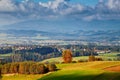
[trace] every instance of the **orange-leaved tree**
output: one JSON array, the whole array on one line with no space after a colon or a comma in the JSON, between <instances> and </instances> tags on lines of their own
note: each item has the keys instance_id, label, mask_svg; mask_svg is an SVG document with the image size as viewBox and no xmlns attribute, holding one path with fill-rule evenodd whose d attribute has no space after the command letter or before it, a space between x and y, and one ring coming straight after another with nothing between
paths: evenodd
<instances>
[{"instance_id":1,"label":"orange-leaved tree","mask_svg":"<svg viewBox=\"0 0 120 80\"><path fill-rule=\"evenodd\" d=\"M62 57L63 55L63 59L65 63L69 63L72 62L72 51L68 49L67 50L63 50Z\"/></svg>"}]
</instances>

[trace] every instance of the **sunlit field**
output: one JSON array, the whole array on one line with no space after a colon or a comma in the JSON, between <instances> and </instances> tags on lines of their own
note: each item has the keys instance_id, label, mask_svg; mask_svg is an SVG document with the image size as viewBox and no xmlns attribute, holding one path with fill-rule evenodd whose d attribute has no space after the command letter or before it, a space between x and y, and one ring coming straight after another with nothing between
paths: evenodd
<instances>
[{"instance_id":1,"label":"sunlit field","mask_svg":"<svg viewBox=\"0 0 120 80\"><path fill-rule=\"evenodd\" d=\"M120 72L106 70L106 68L110 68L111 67L120 65L120 61L98 61L94 62L86 62L78 63L62 64L57 64L58 71L52 72L42 75L41 74L39 75L23 75L15 74L13 75L14 74L3 75L2 80L67 80L65 79L74 80L119 80L120 78Z\"/></svg>"},{"instance_id":2,"label":"sunlit field","mask_svg":"<svg viewBox=\"0 0 120 80\"><path fill-rule=\"evenodd\" d=\"M28 75L12 74L7 74L2 76L2 80L67 80L65 79L74 80L119 80L120 78L120 68L119 70L120 65L120 61L103 61L87 62L79 62L79 63L76 61L80 60L84 60L82 61L88 60L88 56L82 56L78 57L73 57L73 61L75 61L78 63L71 63L67 64L65 63L60 63L64 61L63 60L62 57L47 59L43 61L39 62L41 63L48 62L52 63L50 62L61 62L58 64L56 64L58 70L54 72L50 72L46 74L32 75ZM118 56L116 55L120 53L110 53L108 54L100 54L97 56L95 57L101 57L105 60L109 59L113 60Z\"/></svg>"},{"instance_id":3,"label":"sunlit field","mask_svg":"<svg viewBox=\"0 0 120 80\"><path fill-rule=\"evenodd\" d=\"M36 80L40 78L42 78L40 77L44 75L39 74L41 75L21 75L15 74L17 75L13 74L15 75L11 74L6 74L8 75L3 75L2 80Z\"/></svg>"},{"instance_id":4,"label":"sunlit field","mask_svg":"<svg viewBox=\"0 0 120 80\"><path fill-rule=\"evenodd\" d=\"M117 59L117 55L120 54L120 53L112 52L114 53L102 53L95 57L99 57L106 61L109 61L107 60L113 61ZM57 57L59 58L52 58L41 61L43 62L63 62L63 58L61 57ZM77 57L73 57L73 61L77 61L80 60L84 61L88 60L88 56L81 56Z\"/></svg>"},{"instance_id":5,"label":"sunlit field","mask_svg":"<svg viewBox=\"0 0 120 80\"><path fill-rule=\"evenodd\" d=\"M104 62L104 61L102 62L92 62L80 63L64 64L59 64L57 65L60 70L52 73L41 78L38 80L68 80L66 79L71 80L119 80L120 78L120 72L115 72L103 70L106 68L112 66L120 65L120 62L115 61L117 62L112 61L114 62L106 62L108 61Z\"/></svg>"}]
</instances>

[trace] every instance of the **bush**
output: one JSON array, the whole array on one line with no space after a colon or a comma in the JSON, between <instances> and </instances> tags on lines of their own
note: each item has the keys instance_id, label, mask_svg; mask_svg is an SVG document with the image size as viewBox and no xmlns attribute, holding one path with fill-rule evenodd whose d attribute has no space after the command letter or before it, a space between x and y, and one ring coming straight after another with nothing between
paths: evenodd
<instances>
[{"instance_id":1,"label":"bush","mask_svg":"<svg viewBox=\"0 0 120 80\"><path fill-rule=\"evenodd\" d=\"M95 61L95 56L91 55L90 57L89 55L89 61Z\"/></svg>"},{"instance_id":2,"label":"bush","mask_svg":"<svg viewBox=\"0 0 120 80\"><path fill-rule=\"evenodd\" d=\"M77 61L72 61L72 63L77 63Z\"/></svg>"},{"instance_id":3,"label":"bush","mask_svg":"<svg viewBox=\"0 0 120 80\"><path fill-rule=\"evenodd\" d=\"M84 60L80 59L82 60L78 60L78 63L83 62L88 62L88 60Z\"/></svg>"},{"instance_id":4,"label":"bush","mask_svg":"<svg viewBox=\"0 0 120 80\"><path fill-rule=\"evenodd\" d=\"M109 61L112 61L112 59L110 58L106 59Z\"/></svg>"},{"instance_id":5,"label":"bush","mask_svg":"<svg viewBox=\"0 0 120 80\"><path fill-rule=\"evenodd\" d=\"M50 72L52 71L56 71L57 69L56 65L54 64L48 64L47 67Z\"/></svg>"},{"instance_id":6,"label":"bush","mask_svg":"<svg viewBox=\"0 0 120 80\"><path fill-rule=\"evenodd\" d=\"M101 58L95 58L95 61L103 61L103 59Z\"/></svg>"}]
</instances>

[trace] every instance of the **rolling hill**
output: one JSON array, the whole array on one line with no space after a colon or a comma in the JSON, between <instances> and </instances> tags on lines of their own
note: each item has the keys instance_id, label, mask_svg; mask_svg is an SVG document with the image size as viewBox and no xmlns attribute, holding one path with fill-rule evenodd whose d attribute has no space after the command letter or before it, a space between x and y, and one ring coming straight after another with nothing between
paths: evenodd
<instances>
[{"instance_id":1,"label":"rolling hill","mask_svg":"<svg viewBox=\"0 0 120 80\"><path fill-rule=\"evenodd\" d=\"M56 64L58 69L58 71L52 72L42 75L27 75L13 74L3 75L2 80L68 80L66 79L71 80L119 80L120 78L120 71L119 73L120 69L119 67L120 65L120 61L98 61L94 62L89 62L77 63L61 64ZM118 67L117 70L118 70L116 73L116 69L114 68ZM112 72L111 70L112 68Z\"/></svg>"},{"instance_id":2,"label":"rolling hill","mask_svg":"<svg viewBox=\"0 0 120 80\"><path fill-rule=\"evenodd\" d=\"M119 80L120 78L120 72L109 71L105 70L105 68L109 68L108 67L120 65L120 62L119 61L117 62L112 61L114 62L108 62L104 61L106 62L102 61L104 62L94 62L80 63L64 64L59 64L57 65L59 70L55 72L54 72L42 77L43 78L37 79L40 80Z\"/></svg>"}]
</instances>

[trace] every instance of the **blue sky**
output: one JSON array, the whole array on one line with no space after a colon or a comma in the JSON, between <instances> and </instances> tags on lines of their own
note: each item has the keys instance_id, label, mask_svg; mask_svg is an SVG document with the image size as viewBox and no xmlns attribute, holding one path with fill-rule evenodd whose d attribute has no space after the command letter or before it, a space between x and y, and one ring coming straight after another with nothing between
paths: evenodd
<instances>
[{"instance_id":1,"label":"blue sky","mask_svg":"<svg viewBox=\"0 0 120 80\"><path fill-rule=\"evenodd\" d=\"M95 1L91 0L70 0L71 3L80 3L84 5L86 5L93 6L97 4L99 0L93 0ZM55 1L53 0L33 0L33 1L38 2L42 1L41 2ZM23 1L21 0L16 0L19 1Z\"/></svg>"},{"instance_id":2,"label":"blue sky","mask_svg":"<svg viewBox=\"0 0 120 80\"><path fill-rule=\"evenodd\" d=\"M92 6L97 4L98 2L98 0L93 0L95 1L91 0L71 0L71 2L79 3L87 5L92 5Z\"/></svg>"}]
</instances>

